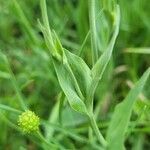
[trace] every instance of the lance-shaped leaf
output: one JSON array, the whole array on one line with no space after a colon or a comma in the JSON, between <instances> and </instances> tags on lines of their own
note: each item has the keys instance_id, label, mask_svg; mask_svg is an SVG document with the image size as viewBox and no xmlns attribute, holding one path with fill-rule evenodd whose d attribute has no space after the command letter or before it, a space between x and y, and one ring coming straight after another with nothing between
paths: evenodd
<instances>
[{"instance_id":1,"label":"lance-shaped leaf","mask_svg":"<svg viewBox=\"0 0 150 150\"><path fill-rule=\"evenodd\" d=\"M92 99L94 94L99 81L101 79L107 65L111 57L114 45L119 31L120 17L120 10L118 5L116 5L116 9L115 13L116 15L114 19L115 19L114 22L114 31L107 48L101 56L93 67L92 70L92 79L93 77L91 85L89 89L89 93L87 101L88 106L89 105L91 105Z\"/></svg>"},{"instance_id":2,"label":"lance-shaped leaf","mask_svg":"<svg viewBox=\"0 0 150 150\"><path fill-rule=\"evenodd\" d=\"M81 113L87 113L85 105L83 101L84 101L84 97L86 96L87 92L87 90L91 82L90 70L84 61L79 57L73 54L66 50L64 50L63 59L63 61L59 61L55 59L53 59L53 61L56 72L60 85L68 100L72 108L77 111Z\"/></svg>"},{"instance_id":3,"label":"lance-shaped leaf","mask_svg":"<svg viewBox=\"0 0 150 150\"><path fill-rule=\"evenodd\" d=\"M60 85L68 100L72 108L77 111L82 113L86 113L86 110L84 102L83 104L84 97L83 93L85 93L86 95L87 89L87 88L91 80L90 75L90 70L86 64L80 57L76 56L68 51L63 49L63 48L59 39L55 32L54 33L53 35L55 39L54 41L55 49L60 52L59 53L62 59L56 60L54 55L53 57L54 57L53 61L56 72ZM82 90L81 92L81 88L82 86Z\"/></svg>"},{"instance_id":4,"label":"lance-shaped leaf","mask_svg":"<svg viewBox=\"0 0 150 150\"><path fill-rule=\"evenodd\" d=\"M150 73L150 67L143 75L137 83L136 83L134 88L132 89L131 90L127 96L121 103L116 106L114 113L112 117L111 122L109 126L107 134L108 148L110 150L117 150L115 149L123 150L124 148L125 133L129 123L131 115L132 110L135 102L139 94L142 90Z\"/></svg>"},{"instance_id":5,"label":"lance-shaped leaf","mask_svg":"<svg viewBox=\"0 0 150 150\"><path fill-rule=\"evenodd\" d=\"M81 93L82 91L84 97L86 97L88 91L87 91L90 85L92 79L91 76L91 71L87 65L83 60L83 59L77 56L66 50L65 49L65 54L67 58L69 64L75 76L81 90Z\"/></svg>"},{"instance_id":6,"label":"lance-shaped leaf","mask_svg":"<svg viewBox=\"0 0 150 150\"><path fill-rule=\"evenodd\" d=\"M86 108L84 102L83 104L84 97L82 93L76 77L74 72L79 73L78 75L78 79L80 79L79 76L81 76L83 81L87 71L88 73L86 74L89 74L90 71L86 68L88 68L81 58L77 57L70 53L66 50L64 51L58 37L57 38L56 33L54 33L55 39L55 49L57 49L57 51L61 52L61 59L57 59L57 57L53 56L53 61L55 69L59 82L60 85L67 98L69 102L69 103L73 109L81 113L86 113ZM72 69L69 63L70 61L68 60L75 60L72 64ZM82 74L81 72L81 68L76 64L78 64L80 63L83 68L82 69ZM76 70L72 70L73 67ZM83 90L86 91L86 90L87 89ZM67 53L67 57L66 55ZM84 72L84 76L83 74Z\"/></svg>"},{"instance_id":7,"label":"lance-shaped leaf","mask_svg":"<svg viewBox=\"0 0 150 150\"><path fill-rule=\"evenodd\" d=\"M86 107L84 103L79 96L76 91L76 89L74 83L74 82L70 73L71 72L68 72L67 66L68 64L61 62L55 59L53 59L53 61L56 72L59 82L60 85L67 98L69 103L73 109L81 113L83 113L87 114Z\"/></svg>"},{"instance_id":8,"label":"lance-shaped leaf","mask_svg":"<svg viewBox=\"0 0 150 150\"><path fill-rule=\"evenodd\" d=\"M89 84L90 80L90 70L84 61L80 58L72 54L66 50L64 50L58 37L54 31L52 33L49 24L47 13L46 2L45 0L41 0L41 6L43 22L44 25L42 27L41 23L40 26L43 32L46 43L52 57L57 76L61 87L67 98L72 108L79 112L83 113L87 113L85 105L83 101L84 100L84 96L83 93L86 93L88 84ZM83 82L83 81L85 81L84 85ZM81 85L82 88L80 88Z\"/></svg>"}]
</instances>

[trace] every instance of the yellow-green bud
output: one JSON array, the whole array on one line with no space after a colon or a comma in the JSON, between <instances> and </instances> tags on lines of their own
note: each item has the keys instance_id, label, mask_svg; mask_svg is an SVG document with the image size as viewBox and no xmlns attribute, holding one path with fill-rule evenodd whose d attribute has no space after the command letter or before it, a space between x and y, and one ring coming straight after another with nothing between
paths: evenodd
<instances>
[{"instance_id":1,"label":"yellow-green bud","mask_svg":"<svg viewBox=\"0 0 150 150\"><path fill-rule=\"evenodd\" d=\"M18 123L18 124L23 131L24 132L26 133L35 132L39 130L40 121L38 116L33 112L29 110L28 110L24 112L19 116Z\"/></svg>"}]
</instances>

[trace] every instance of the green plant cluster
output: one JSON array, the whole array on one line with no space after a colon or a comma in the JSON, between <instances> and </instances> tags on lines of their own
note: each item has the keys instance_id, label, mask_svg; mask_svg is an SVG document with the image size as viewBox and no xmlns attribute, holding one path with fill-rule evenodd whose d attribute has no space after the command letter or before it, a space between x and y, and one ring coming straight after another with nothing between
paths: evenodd
<instances>
[{"instance_id":1,"label":"green plant cluster","mask_svg":"<svg viewBox=\"0 0 150 150\"><path fill-rule=\"evenodd\" d=\"M34 149L55 150L74 150L78 149L85 150L122 150L126 149L139 150L146 150L150 148L149 138L150 130L150 85L150 63L149 59L150 49L150 5L148 5L148 0L87 0L28 0L24 1L14 0L0 0L0 87L0 150L10 149L15 150Z\"/></svg>"},{"instance_id":2,"label":"green plant cluster","mask_svg":"<svg viewBox=\"0 0 150 150\"><path fill-rule=\"evenodd\" d=\"M36 132L39 130L40 120L39 122L39 117L35 115L35 113L31 111L28 110L24 112L19 116L18 123L18 125L22 128L20 129L24 131L23 132L27 133Z\"/></svg>"}]
</instances>

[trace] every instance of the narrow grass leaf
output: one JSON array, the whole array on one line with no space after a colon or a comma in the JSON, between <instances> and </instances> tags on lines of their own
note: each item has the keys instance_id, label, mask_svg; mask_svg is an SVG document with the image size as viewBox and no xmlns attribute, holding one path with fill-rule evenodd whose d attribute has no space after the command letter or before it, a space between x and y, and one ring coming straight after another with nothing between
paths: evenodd
<instances>
[{"instance_id":1,"label":"narrow grass leaf","mask_svg":"<svg viewBox=\"0 0 150 150\"><path fill-rule=\"evenodd\" d=\"M33 43L38 45L39 41L37 36L31 26L31 25L25 15L22 9L17 1L18 0L13 0L14 6L15 12L16 10L16 14L18 17L17 18L18 20L24 28L27 33L27 36L29 36L29 38L32 42Z\"/></svg>"},{"instance_id":2,"label":"narrow grass leaf","mask_svg":"<svg viewBox=\"0 0 150 150\"><path fill-rule=\"evenodd\" d=\"M45 135L47 140L50 140L52 137L54 133L54 127L53 129L50 125L49 127L49 123L57 123L58 118L59 114L59 103L60 103L58 100L57 102L54 106L50 113L50 115L48 119L48 124L45 125Z\"/></svg>"},{"instance_id":3,"label":"narrow grass leaf","mask_svg":"<svg viewBox=\"0 0 150 150\"><path fill-rule=\"evenodd\" d=\"M138 48L134 47L132 48L128 48L124 51L128 53L133 53L146 54L150 54L150 47L136 47Z\"/></svg>"},{"instance_id":4,"label":"narrow grass leaf","mask_svg":"<svg viewBox=\"0 0 150 150\"><path fill-rule=\"evenodd\" d=\"M9 79L10 79L10 77L9 73L8 73L1 71L0 72L0 78Z\"/></svg>"},{"instance_id":5,"label":"narrow grass leaf","mask_svg":"<svg viewBox=\"0 0 150 150\"><path fill-rule=\"evenodd\" d=\"M107 48L97 62L93 67L92 70L92 74L93 78L99 78L99 79L101 78L106 67L111 57L113 49L117 36L119 32L120 16L120 10L118 4L116 7L116 12L115 25L115 29L113 35Z\"/></svg>"},{"instance_id":6,"label":"narrow grass leaf","mask_svg":"<svg viewBox=\"0 0 150 150\"><path fill-rule=\"evenodd\" d=\"M19 102L22 109L24 110L28 109L27 105L24 100L22 95L20 87L19 87L14 74L12 70L11 69L9 62L7 58L7 56L2 53L1 52L0 50L0 55L4 60L8 71L10 75L10 79L12 83L13 86L18 98L18 102Z\"/></svg>"},{"instance_id":7,"label":"narrow grass leaf","mask_svg":"<svg viewBox=\"0 0 150 150\"><path fill-rule=\"evenodd\" d=\"M62 134L66 134L75 140L85 143L87 142L87 139L79 135L72 130L70 129L68 130L67 128L59 126L59 125L45 121L43 119L42 124L45 126L49 126L55 130L64 133Z\"/></svg>"},{"instance_id":8,"label":"narrow grass leaf","mask_svg":"<svg viewBox=\"0 0 150 150\"><path fill-rule=\"evenodd\" d=\"M2 110L9 111L14 113L18 113L19 114L23 112L21 111L8 106L1 104L0 105L0 109Z\"/></svg>"},{"instance_id":9,"label":"narrow grass leaf","mask_svg":"<svg viewBox=\"0 0 150 150\"><path fill-rule=\"evenodd\" d=\"M94 66L93 65L92 72L92 79L93 77L92 81L91 86L89 89L89 95L87 101L88 105L91 105L91 102L95 91L99 81L101 79L105 69L111 57L114 45L119 32L120 16L120 10L118 5L116 6L116 10L115 14L116 12L114 27L114 32L110 41L107 48L102 55L98 60Z\"/></svg>"},{"instance_id":10,"label":"narrow grass leaf","mask_svg":"<svg viewBox=\"0 0 150 150\"><path fill-rule=\"evenodd\" d=\"M135 85L135 87L131 90L130 91L125 99L121 103L116 106L114 113L112 117L111 123L110 123L107 134L108 148L111 150L115 150L117 149L122 150L124 149L124 145L123 145L125 138L125 133L128 126L131 115L132 110L135 102L138 96L142 90L145 84L147 79L148 79L150 72L150 67L143 75L140 79Z\"/></svg>"},{"instance_id":11,"label":"narrow grass leaf","mask_svg":"<svg viewBox=\"0 0 150 150\"><path fill-rule=\"evenodd\" d=\"M19 127L15 124L9 119L3 114L5 113L0 112L0 117L2 120L3 121L9 126L14 129L20 132L20 128L17 128Z\"/></svg>"}]
</instances>

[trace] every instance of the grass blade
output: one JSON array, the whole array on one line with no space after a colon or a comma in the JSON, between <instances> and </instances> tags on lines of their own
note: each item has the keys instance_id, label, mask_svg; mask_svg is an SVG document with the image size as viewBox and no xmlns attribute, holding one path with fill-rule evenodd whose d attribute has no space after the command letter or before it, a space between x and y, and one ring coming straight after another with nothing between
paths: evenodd
<instances>
[{"instance_id":1,"label":"grass blade","mask_svg":"<svg viewBox=\"0 0 150 150\"><path fill-rule=\"evenodd\" d=\"M145 84L147 79L148 79L150 72L150 67L143 75L140 79L135 85L135 86L129 93L125 99L121 103L116 106L114 113L112 117L112 120L110 124L108 129L107 136L108 146L110 150L115 150L117 149L122 150L124 149L124 145L123 144L125 139L124 138L126 130L128 126L131 115L132 109L135 102L138 96L142 90Z\"/></svg>"},{"instance_id":2,"label":"grass blade","mask_svg":"<svg viewBox=\"0 0 150 150\"><path fill-rule=\"evenodd\" d=\"M31 26L31 25L25 15L22 9L17 1L18 0L13 0L14 6L15 12L16 10L16 14L18 17L18 22L19 20L21 24L25 29L27 33L27 34L33 43L38 45L39 41L36 34L35 33Z\"/></svg>"},{"instance_id":3,"label":"grass blade","mask_svg":"<svg viewBox=\"0 0 150 150\"><path fill-rule=\"evenodd\" d=\"M14 74L12 70L11 69L9 62L6 56L5 54L4 56L4 54L0 52L0 54L3 58L6 64L7 69L10 75L10 79L12 83L13 86L18 98L18 100L22 109L23 110L27 110L28 109L27 105L24 100L21 92L21 88L19 88Z\"/></svg>"},{"instance_id":4,"label":"grass blade","mask_svg":"<svg viewBox=\"0 0 150 150\"><path fill-rule=\"evenodd\" d=\"M10 79L10 77L9 73L8 73L1 71L0 72L0 78L9 79Z\"/></svg>"},{"instance_id":5,"label":"grass blade","mask_svg":"<svg viewBox=\"0 0 150 150\"><path fill-rule=\"evenodd\" d=\"M12 112L20 114L21 113L23 112L21 111L8 106L1 104L0 105L0 109L3 110Z\"/></svg>"},{"instance_id":6,"label":"grass blade","mask_svg":"<svg viewBox=\"0 0 150 150\"><path fill-rule=\"evenodd\" d=\"M99 81L101 79L105 69L111 57L114 45L119 31L120 17L120 10L118 4L116 7L116 13L115 24L114 28L115 26L114 32L111 39L109 44L107 48L102 55L98 60L97 63L93 66L92 70L92 74L93 80L91 84L91 87L89 89L89 94L87 100L87 105L91 106L92 101L94 94L95 91Z\"/></svg>"},{"instance_id":7,"label":"grass blade","mask_svg":"<svg viewBox=\"0 0 150 150\"><path fill-rule=\"evenodd\" d=\"M150 48L148 47L132 47L134 48L130 47L132 48L127 48L125 51L125 52L130 53L136 53L139 54L137 53L142 54L150 54Z\"/></svg>"}]
</instances>

